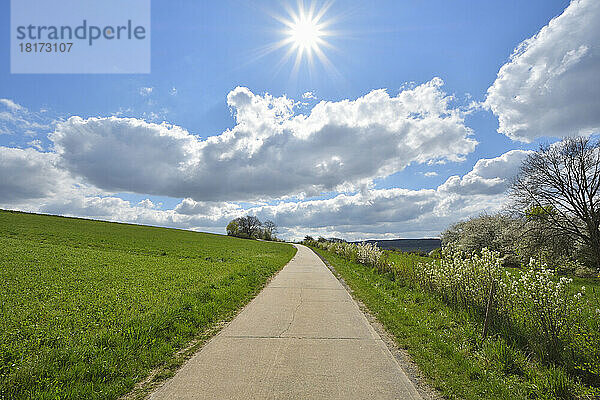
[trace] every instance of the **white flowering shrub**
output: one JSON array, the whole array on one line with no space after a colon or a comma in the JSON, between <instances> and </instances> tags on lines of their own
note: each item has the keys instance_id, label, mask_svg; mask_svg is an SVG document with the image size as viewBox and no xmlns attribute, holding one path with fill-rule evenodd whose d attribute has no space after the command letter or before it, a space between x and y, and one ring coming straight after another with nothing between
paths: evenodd
<instances>
[{"instance_id":1,"label":"white flowering shrub","mask_svg":"<svg viewBox=\"0 0 600 400\"><path fill-rule=\"evenodd\" d=\"M538 343L543 345L550 358L556 358L559 352L563 351L565 345L571 341L574 334L573 330L581 316L583 305L583 295L585 291L585 287L573 294L569 289L572 279L564 277L557 277L554 271L548 268L546 264L532 258L526 270L518 275L507 271L504 278L500 283L501 302L499 304L501 310L514 324L522 327L531 334L535 335L539 338Z\"/></svg>"},{"instance_id":2,"label":"white flowering shrub","mask_svg":"<svg viewBox=\"0 0 600 400\"><path fill-rule=\"evenodd\" d=\"M358 262L363 264L372 266L377 267L381 258L384 252L375 245L370 243L362 243L356 245L356 258Z\"/></svg>"},{"instance_id":3,"label":"white flowering shrub","mask_svg":"<svg viewBox=\"0 0 600 400\"><path fill-rule=\"evenodd\" d=\"M451 246L444 248L441 260L432 260L428 262L418 262L413 265L396 265L390 261L386 253L374 245L367 243L355 244L331 242L316 242L312 245L335 253L343 258L376 268L380 272L389 272L411 284L415 284L424 289L441 295L446 302L460 306L470 307L485 313L490 293L494 292L492 305L493 319L509 325L512 331L517 331L527 338L529 347L542 358L554 361L565 361L565 354L575 359L578 368L595 375L599 372L598 367L600 336L592 327L582 316L584 288L574 294L570 289L571 279L558 276L542 262L532 259L523 271L511 272L503 267L500 253L483 248L480 253L465 253Z\"/></svg>"},{"instance_id":4,"label":"white flowering shrub","mask_svg":"<svg viewBox=\"0 0 600 400\"><path fill-rule=\"evenodd\" d=\"M481 255L473 254L468 258L463 253L452 248L448 248L443 250L443 257L439 263L431 262L418 264L414 274L421 286L441 294L445 300L456 304L477 306L482 309L486 308L487 301L492 285L496 285L501 278L503 270L499 253L491 251L486 248L482 250Z\"/></svg>"},{"instance_id":5,"label":"white flowering shrub","mask_svg":"<svg viewBox=\"0 0 600 400\"><path fill-rule=\"evenodd\" d=\"M343 242L314 242L315 245L325 250L333 252L349 260L355 261L360 263L366 265L378 268L383 266L382 262L384 258L384 252L375 245L370 243L364 243L354 244Z\"/></svg>"},{"instance_id":6,"label":"white flowering shrub","mask_svg":"<svg viewBox=\"0 0 600 400\"><path fill-rule=\"evenodd\" d=\"M480 310L485 310L493 284L495 289L492 303L495 317L502 319L525 334L536 351L544 358L556 360L572 340L582 313L584 288L573 294L569 288L572 282L571 278L559 277L543 263L532 259L524 271L512 273L503 267L499 253L483 249L480 255L475 253L468 255L451 248L444 250L444 257L439 264L432 262L419 264L416 273L420 286L439 293L447 301L454 304L473 306Z\"/></svg>"}]
</instances>

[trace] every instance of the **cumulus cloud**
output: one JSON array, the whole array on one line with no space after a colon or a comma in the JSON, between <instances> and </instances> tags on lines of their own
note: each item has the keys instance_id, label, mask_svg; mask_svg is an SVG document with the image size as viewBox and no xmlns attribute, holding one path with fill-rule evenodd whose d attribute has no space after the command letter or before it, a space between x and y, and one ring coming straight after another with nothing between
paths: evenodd
<instances>
[{"instance_id":1,"label":"cumulus cloud","mask_svg":"<svg viewBox=\"0 0 600 400\"><path fill-rule=\"evenodd\" d=\"M141 201L137 204L137 205L141 207L149 209L153 209L157 207L150 199L145 199Z\"/></svg>"},{"instance_id":2,"label":"cumulus cloud","mask_svg":"<svg viewBox=\"0 0 600 400\"><path fill-rule=\"evenodd\" d=\"M229 216L233 213L238 214L244 213L242 207L237 204L228 202L197 202L189 198L185 198L174 208L175 212L184 215L210 215L216 217L225 216Z\"/></svg>"},{"instance_id":3,"label":"cumulus cloud","mask_svg":"<svg viewBox=\"0 0 600 400\"><path fill-rule=\"evenodd\" d=\"M4 147L0 147L0 204L13 204L35 199L39 199L57 194L68 180L68 174L56 167L57 155L52 153L43 153L31 148L23 149Z\"/></svg>"},{"instance_id":4,"label":"cumulus cloud","mask_svg":"<svg viewBox=\"0 0 600 400\"><path fill-rule=\"evenodd\" d=\"M275 205L257 205L244 209L234 204L226 204L223 208L199 207L189 210L190 200L184 200L173 209L163 210L153 207L146 201L135 204L117 197L105 196L87 196L78 192L67 198L63 197L51 199L31 211L115 221L198 230L221 233L230 220L245 215L254 215L260 218L274 220L280 227L280 234L289 239L317 232L326 236L339 236L352 240L386 237L416 237L435 236L450 223L484 211L494 211L502 207L502 202L496 198L484 195L462 196L442 193L434 190L378 189L368 193L340 194L330 199L280 203Z\"/></svg>"},{"instance_id":5,"label":"cumulus cloud","mask_svg":"<svg viewBox=\"0 0 600 400\"><path fill-rule=\"evenodd\" d=\"M288 98L254 94L247 88L239 87L228 94L227 101L235 116L236 126L218 135L203 140L180 127L167 124L155 124L131 118L88 118L72 117L58 125L50 137L64 167L93 185L108 191L124 191L193 199L197 201L251 201L295 195L314 195L324 192L359 187L378 177L384 177L399 171L410 164L444 160L460 161L477 146L470 128L465 126L462 111L449 105L452 99L442 91L443 80L437 78L391 97L385 90L375 90L360 98L335 102L321 101L306 115L295 113L296 102Z\"/></svg>"},{"instance_id":6,"label":"cumulus cloud","mask_svg":"<svg viewBox=\"0 0 600 400\"><path fill-rule=\"evenodd\" d=\"M484 212L494 212L499 210L506 204L507 198L505 194L510 179L516 174L521 163L530 151L513 150L495 158L478 160L472 170L463 176L451 177L436 189L407 190L398 188L388 189L373 189L353 194L340 194L330 199L295 202L285 202L275 205L253 207L246 211L263 218L271 219L286 227L286 232L291 236L298 237L306 233L324 234L331 236L339 236L353 240L368 238L399 237L417 237L436 236L451 223Z\"/></svg>"},{"instance_id":7,"label":"cumulus cloud","mask_svg":"<svg viewBox=\"0 0 600 400\"><path fill-rule=\"evenodd\" d=\"M502 194L507 190L509 182L517 173L522 163L532 151L512 150L495 158L478 160L472 170L463 176L452 176L446 180L447 181L438 188L440 191L465 195L478 194L491 195Z\"/></svg>"},{"instance_id":8,"label":"cumulus cloud","mask_svg":"<svg viewBox=\"0 0 600 400\"><path fill-rule=\"evenodd\" d=\"M164 123L156 124L133 118L88 118L72 117L59 123L49 136L51 153L32 148L22 149L0 147L0 207L47 213L223 233L226 225L231 219L248 214L276 221L284 238L293 238L313 233L350 239L435 236L451 222L485 211L492 212L503 206L506 181L528 152L516 150L491 159L479 160L468 174L450 178L436 189L411 190L399 188L375 189L372 179L395 173L411 163L437 164L462 160L476 145L460 111L450 107L451 98L441 91L442 80L435 79L430 82L402 91L395 97L379 89L357 99L334 102L321 101L306 115L296 113L296 101L287 98L253 94L248 88L237 88L230 92L227 99L235 118L235 126L217 136L202 139L179 127ZM151 198L152 194L183 199L174 208L165 209ZM149 197L133 203L113 195L122 191L142 193ZM312 195L328 191L328 198L310 199Z\"/></svg>"},{"instance_id":9,"label":"cumulus cloud","mask_svg":"<svg viewBox=\"0 0 600 400\"><path fill-rule=\"evenodd\" d=\"M451 178L436 189L411 190L398 188L386 189L365 188L354 193L341 193L327 199L309 200L285 200L274 204L256 203L243 206L235 202L217 201L196 201L187 197L172 209L163 209L147 198L135 204L74 181L67 172L57 167L58 156L53 153L42 153L30 148L25 150L0 147L0 207L13 209L124 222L190 229L223 233L226 225L231 219L248 214L275 221L280 227L281 234L287 238L297 238L309 233L343 237L352 240L388 237L414 237L435 236L450 223L484 211L492 212L501 208L505 201L496 178L505 182L527 152L511 151L496 158L479 160L470 172L461 177Z\"/></svg>"},{"instance_id":10,"label":"cumulus cloud","mask_svg":"<svg viewBox=\"0 0 600 400\"><path fill-rule=\"evenodd\" d=\"M58 124L56 130L49 135L59 156L62 167L86 178L90 183L109 191L126 191L151 194L167 195L176 191L174 185L180 184L187 174L185 162L199 144L193 136L181 128L165 124L153 124L131 118L92 118L85 120L78 117L71 117L66 121Z\"/></svg>"},{"instance_id":11,"label":"cumulus cloud","mask_svg":"<svg viewBox=\"0 0 600 400\"><path fill-rule=\"evenodd\" d=\"M82 191L72 191L69 197L58 197L47 199L38 208L31 208L27 210L45 213L69 216L83 217L110 221L197 230L219 233L224 233L224 227L232 219L245 214L238 205L238 212L234 212L232 208L196 210L199 213L191 214L180 213L182 202L174 209L162 210L149 199L145 199L136 204L118 197L107 195L87 195Z\"/></svg>"},{"instance_id":12,"label":"cumulus cloud","mask_svg":"<svg viewBox=\"0 0 600 400\"><path fill-rule=\"evenodd\" d=\"M346 194L340 194L330 199L295 202L284 202L277 205L270 205L251 208L250 212L260 217L273 220L282 226L291 227L310 227L315 228L328 227L336 228L361 225L377 226L382 224L414 221L424 215L434 211L436 205L435 190L411 190L394 188L371 190L366 193Z\"/></svg>"},{"instance_id":13,"label":"cumulus cloud","mask_svg":"<svg viewBox=\"0 0 600 400\"><path fill-rule=\"evenodd\" d=\"M514 51L509 62L502 66L493 85L489 88L485 103L499 119L498 131L515 140L527 142L542 136L559 137L594 133L600 130L600 60L600 2L596 0L573 0L561 15L553 19L534 36L521 43Z\"/></svg>"}]
</instances>

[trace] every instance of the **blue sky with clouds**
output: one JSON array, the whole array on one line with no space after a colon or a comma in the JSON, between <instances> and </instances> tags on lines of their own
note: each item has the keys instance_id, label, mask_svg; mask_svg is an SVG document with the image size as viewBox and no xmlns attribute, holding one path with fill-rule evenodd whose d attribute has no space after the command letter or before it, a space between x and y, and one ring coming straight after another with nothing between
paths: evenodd
<instances>
[{"instance_id":1,"label":"blue sky with clouds","mask_svg":"<svg viewBox=\"0 0 600 400\"><path fill-rule=\"evenodd\" d=\"M272 46L290 34L281 20L301 8L310 8L310 2L263 1L175 2L152 0L152 74L11 74L9 63L9 1L1 2L0 69L0 160L0 207L221 232L228 219L248 213L276 220L283 236L291 238L307 233L344 236L349 238L434 236L455 220L502 207L506 183L528 150L536 148L540 141L555 140L565 135L598 133L600 109L598 99L599 29L592 23L600 14L594 1L374 1L314 1L315 11L328 7L321 20L330 34L322 38L329 46L320 46L329 61L294 66L295 53L284 63L288 45L273 51ZM556 120L557 112L568 115Z\"/></svg>"}]
</instances>

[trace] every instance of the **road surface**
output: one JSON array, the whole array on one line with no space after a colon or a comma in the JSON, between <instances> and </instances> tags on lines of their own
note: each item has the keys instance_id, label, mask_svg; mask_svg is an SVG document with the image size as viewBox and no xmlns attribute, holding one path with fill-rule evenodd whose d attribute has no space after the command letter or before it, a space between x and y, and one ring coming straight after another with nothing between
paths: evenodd
<instances>
[{"instance_id":1,"label":"road surface","mask_svg":"<svg viewBox=\"0 0 600 400\"><path fill-rule=\"evenodd\" d=\"M349 294L322 261L307 247L297 245L298 253L263 290L229 325L213 338L178 371L174 377L166 382L151 395L153 399L420 399L419 395L386 346Z\"/></svg>"}]
</instances>

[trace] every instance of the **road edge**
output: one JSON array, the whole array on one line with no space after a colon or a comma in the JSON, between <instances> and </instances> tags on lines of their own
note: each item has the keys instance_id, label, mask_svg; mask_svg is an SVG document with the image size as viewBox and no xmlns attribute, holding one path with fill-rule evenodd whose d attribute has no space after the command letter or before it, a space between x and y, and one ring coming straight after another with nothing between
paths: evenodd
<instances>
[{"instance_id":1,"label":"road edge","mask_svg":"<svg viewBox=\"0 0 600 400\"><path fill-rule=\"evenodd\" d=\"M297 250L287 263L281 266L281 268L265 281L264 285L252 296L246 304L225 317L223 319L212 324L202 331L183 348L178 351L164 364L152 370L146 375L144 379L137 381L129 392L117 398L119 400L137 400L146 399L174 376L183 365L213 339L239 315L289 263L293 261L297 254L298 249L293 243L285 242Z\"/></svg>"}]
</instances>

